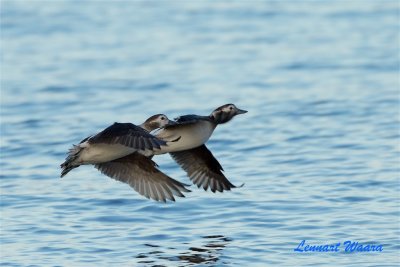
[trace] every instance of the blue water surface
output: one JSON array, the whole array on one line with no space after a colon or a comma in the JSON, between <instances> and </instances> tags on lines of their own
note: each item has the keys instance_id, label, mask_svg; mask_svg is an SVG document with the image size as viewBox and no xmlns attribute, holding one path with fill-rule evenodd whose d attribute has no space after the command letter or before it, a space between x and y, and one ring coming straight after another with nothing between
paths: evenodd
<instances>
[{"instance_id":1,"label":"blue water surface","mask_svg":"<svg viewBox=\"0 0 400 267\"><path fill-rule=\"evenodd\" d=\"M1 229L0 266L370 266L397 266L400 262L400 203L399 16L399 1L72 1L41 1L1 0L1 23ZM158 203L142 197L126 185L108 178L90 166L80 167L61 180L59 166L71 145L117 121L139 123L155 113L164 113L171 117L190 113L207 115L215 108L226 103L233 103L249 112L216 129L208 144L232 183L245 186L229 192L212 194L191 186L192 192L172 203ZM314 245L343 243L348 240L384 246L382 252L347 253L341 252L302 253L293 251L302 240ZM167 154L153 158L164 172L181 182L190 183L185 174Z\"/></svg>"}]
</instances>

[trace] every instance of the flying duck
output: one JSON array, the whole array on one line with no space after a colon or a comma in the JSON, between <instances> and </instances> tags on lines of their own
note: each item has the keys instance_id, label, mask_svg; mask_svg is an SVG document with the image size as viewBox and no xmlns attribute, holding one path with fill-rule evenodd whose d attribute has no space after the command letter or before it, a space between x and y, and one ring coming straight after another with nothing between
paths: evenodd
<instances>
[{"instance_id":1,"label":"flying duck","mask_svg":"<svg viewBox=\"0 0 400 267\"><path fill-rule=\"evenodd\" d=\"M175 202L174 196L184 197L183 192L190 192L183 183L176 181L159 170L157 165L151 158L155 153L160 151L176 140L165 138L165 139L154 136L150 132L158 128L167 127L171 122L165 114L158 114L150 117L142 125L137 125L130 123L115 123L97 134L88 137L82 140L78 145L74 145L69 151L65 162L61 164L62 171L60 176L63 177L71 170L85 164L91 164L104 174L114 179L128 184L141 195L159 201L166 202L166 198Z\"/></svg>"},{"instance_id":2,"label":"flying duck","mask_svg":"<svg viewBox=\"0 0 400 267\"><path fill-rule=\"evenodd\" d=\"M193 183L207 191L208 187L212 192L228 190L236 187L225 176L222 172L223 168L205 144L211 136L217 125L226 123L237 115L246 113L248 111L237 108L234 104L226 104L214 110L209 116L189 115L180 116L170 123L162 128L155 136L161 139L173 139L177 141L172 143L167 146L163 146L160 150L155 151L155 155L169 152L172 157L181 167L187 174Z\"/></svg>"}]
</instances>

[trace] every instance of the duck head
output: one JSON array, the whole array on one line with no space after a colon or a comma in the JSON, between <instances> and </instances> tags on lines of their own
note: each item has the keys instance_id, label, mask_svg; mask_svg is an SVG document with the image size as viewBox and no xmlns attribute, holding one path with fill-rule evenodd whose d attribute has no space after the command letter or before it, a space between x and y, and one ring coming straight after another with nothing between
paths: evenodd
<instances>
[{"instance_id":1,"label":"duck head","mask_svg":"<svg viewBox=\"0 0 400 267\"><path fill-rule=\"evenodd\" d=\"M246 112L248 111L237 108L234 104L226 104L224 105L219 107L213 111L210 115L210 117L215 123L220 124L225 123L229 121L235 116L241 114L248 113Z\"/></svg>"},{"instance_id":2,"label":"duck head","mask_svg":"<svg viewBox=\"0 0 400 267\"><path fill-rule=\"evenodd\" d=\"M173 121L169 120L167 116L163 114L157 114L148 118L145 122L140 125L140 127L150 132L156 129L166 127L164 126L169 125L173 123Z\"/></svg>"}]
</instances>

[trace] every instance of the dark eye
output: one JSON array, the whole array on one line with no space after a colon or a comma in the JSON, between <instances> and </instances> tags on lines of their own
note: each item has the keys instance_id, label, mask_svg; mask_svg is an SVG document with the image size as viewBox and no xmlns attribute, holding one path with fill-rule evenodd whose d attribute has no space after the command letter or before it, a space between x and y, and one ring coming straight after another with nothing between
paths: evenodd
<instances>
[{"instance_id":1,"label":"dark eye","mask_svg":"<svg viewBox=\"0 0 400 267\"><path fill-rule=\"evenodd\" d=\"M232 110L234 108L232 106L228 109Z\"/></svg>"},{"instance_id":2,"label":"dark eye","mask_svg":"<svg viewBox=\"0 0 400 267\"><path fill-rule=\"evenodd\" d=\"M165 120L165 117L161 117L161 120Z\"/></svg>"}]
</instances>

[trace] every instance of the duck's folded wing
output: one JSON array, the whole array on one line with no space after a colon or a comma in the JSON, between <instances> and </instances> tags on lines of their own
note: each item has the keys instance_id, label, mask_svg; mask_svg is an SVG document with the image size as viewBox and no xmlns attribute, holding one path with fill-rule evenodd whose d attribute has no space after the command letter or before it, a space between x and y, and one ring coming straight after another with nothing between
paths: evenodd
<instances>
[{"instance_id":1,"label":"duck's folded wing","mask_svg":"<svg viewBox=\"0 0 400 267\"><path fill-rule=\"evenodd\" d=\"M210 121L209 120L211 119L207 116L203 116L195 115L190 114L192 115L185 115L175 118L175 121L171 121L169 125L164 126L164 128L169 129L181 127L185 125L189 125L194 124L202 120Z\"/></svg>"},{"instance_id":2,"label":"duck's folded wing","mask_svg":"<svg viewBox=\"0 0 400 267\"><path fill-rule=\"evenodd\" d=\"M137 153L133 153L125 157L112 161L94 165L99 170L104 174L114 179L128 184L140 194L148 198L155 199L153 200L166 202L166 198L172 201L175 201L174 196L184 197L183 192L189 192L191 191L185 188L186 185L175 180L166 175L156 168L156 163L149 158Z\"/></svg>"},{"instance_id":3,"label":"duck's folded wing","mask_svg":"<svg viewBox=\"0 0 400 267\"><path fill-rule=\"evenodd\" d=\"M204 144L201 146L188 150L176 152L171 152L170 154L175 161L185 170L191 181L199 187L203 187L206 191L209 187L213 193L217 191L222 192L229 189L237 187L230 182L222 173L223 169L221 165L207 148Z\"/></svg>"},{"instance_id":4,"label":"duck's folded wing","mask_svg":"<svg viewBox=\"0 0 400 267\"><path fill-rule=\"evenodd\" d=\"M160 149L160 146L165 146L166 142L152 135L142 128L131 123L115 123L104 130L97 134L87 139L90 144L97 144L101 143L110 144L118 144L133 148L139 150L149 150Z\"/></svg>"}]
</instances>

